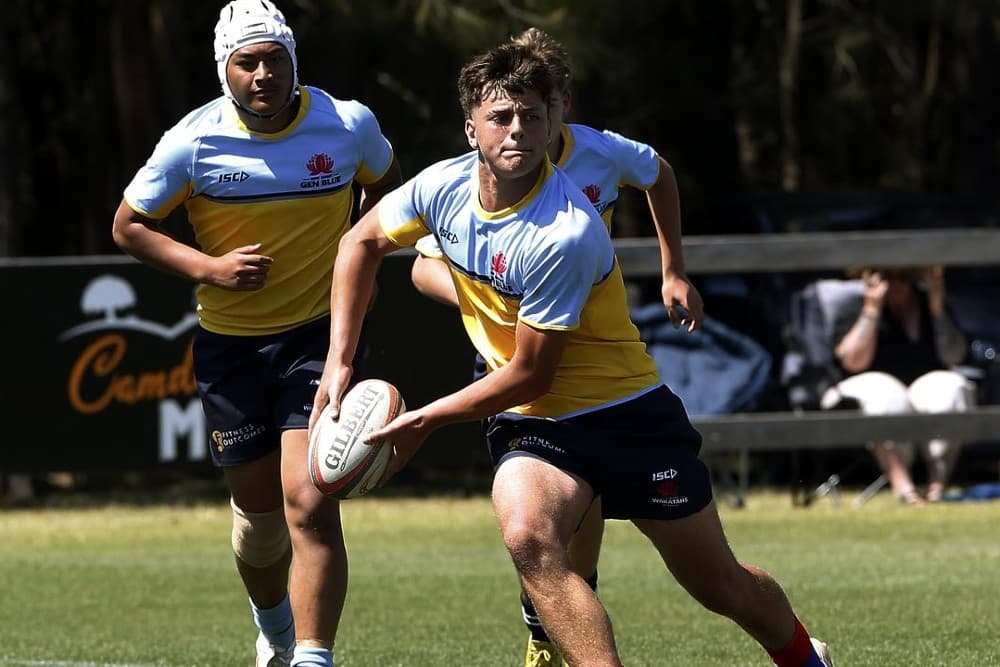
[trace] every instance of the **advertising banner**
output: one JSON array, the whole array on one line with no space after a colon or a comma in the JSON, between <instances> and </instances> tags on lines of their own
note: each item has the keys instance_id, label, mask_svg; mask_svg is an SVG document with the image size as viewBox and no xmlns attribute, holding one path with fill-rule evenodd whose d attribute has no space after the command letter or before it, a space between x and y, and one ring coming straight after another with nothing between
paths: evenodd
<instances>
[{"instance_id":1,"label":"advertising banner","mask_svg":"<svg viewBox=\"0 0 1000 667\"><path fill-rule=\"evenodd\" d=\"M210 449L222 435L208 433L193 374L192 341L198 322L192 283L156 270L122 255L72 258L0 259L0 276L7 287L2 293L4 373L0 381L0 439L0 472L152 470L167 467L210 467ZM370 316L365 376L384 378L399 387L408 405L419 406L470 381L474 354L464 335L457 312L419 296L409 281L410 262L403 257L382 266L378 303ZM433 434L414 464L448 468L489 465L478 424L452 426Z\"/></svg>"},{"instance_id":2,"label":"advertising banner","mask_svg":"<svg viewBox=\"0 0 1000 667\"><path fill-rule=\"evenodd\" d=\"M191 342L197 322L192 285L123 257L97 257L73 261L5 262L0 268L7 289L3 291L2 308L7 315L3 336L7 371L3 380L3 444L0 448L0 469L10 471L112 469L132 469L166 465L208 464L208 436L192 370Z\"/></svg>"}]
</instances>

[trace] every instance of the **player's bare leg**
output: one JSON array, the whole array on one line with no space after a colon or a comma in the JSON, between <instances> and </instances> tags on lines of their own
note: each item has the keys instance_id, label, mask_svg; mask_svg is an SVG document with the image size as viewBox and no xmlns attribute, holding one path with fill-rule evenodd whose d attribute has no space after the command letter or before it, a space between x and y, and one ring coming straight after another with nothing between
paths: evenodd
<instances>
[{"instance_id":1,"label":"player's bare leg","mask_svg":"<svg viewBox=\"0 0 1000 667\"><path fill-rule=\"evenodd\" d=\"M584 579L590 588L596 592L598 575L597 568L604 527L599 498L594 500L570 541L569 548L570 567L577 574ZM541 624L536 610L528 595L522 588L520 595L522 617L529 632L524 663L525 667L565 667L565 662Z\"/></svg>"},{"instance_id":2,"label":"player's bare leg","mask_svg":"<svg viewBox=\"0 0 1000 667\"><path fill-rule=\"evenodd\" d=\"M778 651L790 644L797 633L797 620L787 597L778 583L766 572L756 567L738 563L727 542L714 503L710 503L704 509L686 518L670 521L633 520L634 524L653 542L673 576L703 606L736 622L770 652Z\"/></svg>"},{"instance_id":3,"label":"player's bare leg","mask_svg":"<svg viewBox=\"0 0 1000 667\"><path fill-rule=\"evenodd\" d=\"M237 568L249 596L254 620L260 631L256 643L257 665L288 665L291 658L291 646L294 640L294 621L288 597L288 573L292 552L284 516L280 472L280 452L276 450L262 458L246 464L222 468L232 496L233 522L232 540Z\"/></svg>"},{"instance_id":4,"label":"player's bare leg","mask_svg":"<svg viewBox=\"0 0 1000 667\"><path fill-rule=\"evenodd\" d=\"M585 579L596 575L604 529L604 523L601 513L601 505L599 497L592 503L579 527L571 538L569 545L569 554L571 569Z\"/></svg>"},{"instance_id":5,"label":"player's bare leg","mask_svg":"<svg viewBox=\"0 0 1000 667\"><path fill-rule=\"evenodd\" d=\"M282 475L285 491L285 511L294 551L290 579L290 591L293 613L295 618L297 643L317 648L332 649L346 595L348 568L338 501L324 496L315 489L309 477L306 461L308 446L306 429L284 431L282 438Z\"/></svg>"},{"instance_id":6,"label":"player's bare leg","mask_svg":"<svg viewBox=\"0 0 1000 667\"><path fill-rule=\"evenodd\" d=\"M549 635L569 663L598 667L620 665L608 616L595 593L583 579L570 568L568 553L569 540L592 501L592 489L581 480L541 460L528 456L519 456L506 459L496 471L493 487L493 504L503 537L525 590L530 597Z\"/></svg>"},{"instance_id":7,"label":"player's bare leg","mask_svg":"<svg viewBox=\"0 0 1000 667\"><path fill-rule=\"evenodd\" d=\"M224 476L230 490L234 504L246 512L265 514L280 509L283 503L279 469L280 453L276 451L260 459L243 465L223 468ZM273 564L262 567L250 566L237 555L236 560L237 568L251 599L259 608L269 608L279 603L287 593L288 570L291 554L290 549L285 556Z\"/></svg>"}]
</instances>

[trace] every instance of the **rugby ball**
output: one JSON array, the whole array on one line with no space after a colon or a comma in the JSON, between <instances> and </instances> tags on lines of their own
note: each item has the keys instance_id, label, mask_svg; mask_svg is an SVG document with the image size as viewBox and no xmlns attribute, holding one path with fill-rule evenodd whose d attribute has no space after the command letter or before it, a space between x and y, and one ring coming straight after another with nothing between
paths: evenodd
<instances>
[{"instance_id":1,"label":"rugby ball","mask_svg":"<svg viewBox=\"0 0 1000 667\"><path fill-rule=\"evenodd\" d=\"M308 459L311 479L315 487L325 495L345 499L363 496L378 485L393 452L392 442L385 440L371 444L365 442L366 435L388 423L406 409L398 390L388 382L369 378L358 383L347 391L342 400L339 418L335 420L330 417L330 405L326 406L314 425L309 444Z\"/></svg>"}]
</instances>

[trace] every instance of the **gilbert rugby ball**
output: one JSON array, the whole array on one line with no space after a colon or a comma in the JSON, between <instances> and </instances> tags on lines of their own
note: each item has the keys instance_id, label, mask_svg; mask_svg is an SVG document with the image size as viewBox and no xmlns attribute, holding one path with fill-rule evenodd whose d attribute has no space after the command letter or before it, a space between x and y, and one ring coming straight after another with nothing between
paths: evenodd
<instances>
[{"instance_id":1,"label":"gilbert rugby ball","mask_svg":"<svg viewBox=\"0 0 1000 667\"><path fill-rule=\"evenodd\" d=\"M378 484L392 455L392 442L384 441L368 444L364 440L368 434L385 425L406 409L398 389L383 380L369 379L357 383L343 396L339 420L330 419L330 405L324 409L313 428L309 445L308 459L311 479L316 488L325 495L345 499L363 496Z\"/></svg>"}]
</instances>

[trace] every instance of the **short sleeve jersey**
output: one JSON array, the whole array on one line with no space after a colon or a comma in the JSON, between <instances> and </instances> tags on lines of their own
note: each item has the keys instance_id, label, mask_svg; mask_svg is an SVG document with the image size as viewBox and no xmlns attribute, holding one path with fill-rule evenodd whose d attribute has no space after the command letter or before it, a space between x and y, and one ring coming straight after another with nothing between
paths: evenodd
<instances>
[{"instance_id":1,"label":"short sleeve jersey","mask_svg":"<svg viewBox=\"0 0 1000 667\"><path fill-rule=\"evenodd\" d=\"M395 244L408 247L431 231L446 257L456 285L463 322L469 338L492 370L509 363L515 352L515 331L518 321L539 330L569 330L569 339L549 392L532 403L514 407L510 411L555 419L600 408L638 395L660 384L657 370L629 317L623 280L605 224L579 188L546 160L537 184L519 203L507 209L488 213L479 205L478 161L474 153L433 165L381 200L378 216L384 233Z\"/></svg>"},{"instance_id":2,"label":"short sleeve jersey","mask_svg":"<svg viewBox=\"0 0 1000 667\"><path fill-rule=\"evenodd\" d=\"M198 286L197 297L201 326L213 332L232 335L260 335L281 332L329 313L329 293L338 241L349 227L354 201L351 183L371 184L382 178L392 163L393 152L370 109L358 102L337 100L318 88L300 86L300 107L290 126L273 135L253 132L242 123L232 103L222 96L187 115L163 135L147 163L139 170L124 192L125 202L139 214L160 220L183 203L200 248L207 254L218 257L242 246L261 243L260 253L274 258L265 286L258 291L234 292L207 285Z\"/></svg>"},{"instance_id":3,"label":"short sleeve jersey","mask_svg":"<svg viewBox=\"0 0 1000 667\"><path fill-rule=\"evenodd\" d=\"M573 183L577 184L601 215L609 229L614 208L622 186L628 186L643 190L649 189L657 180L659 173L659 156L653 148L610 131L600 131L584 125L574 124L564 124L561 129L563 149L556 166L565 171Z\"/></svg>"},{"instance_id":4,"label":"short sleeve jersey","mask_svg":"<svg viewBox=\"0 0 1000 667\"><path fill-rule=\"evenodd\" d=\"M588 126L577 124L562 124L561 131L563 149L555 166L563 170L570 179L584 193L601 215L606 225L610 231L613 212L621 187L628 186L647 191L656 181L659 175L659 156L653 148L643 143L634 141L611 131L599 131ZM416 246L417 252L424 256L438 259L442 257L440 249L431 236L419 241Z\"/></svg>"}]
</instances>

